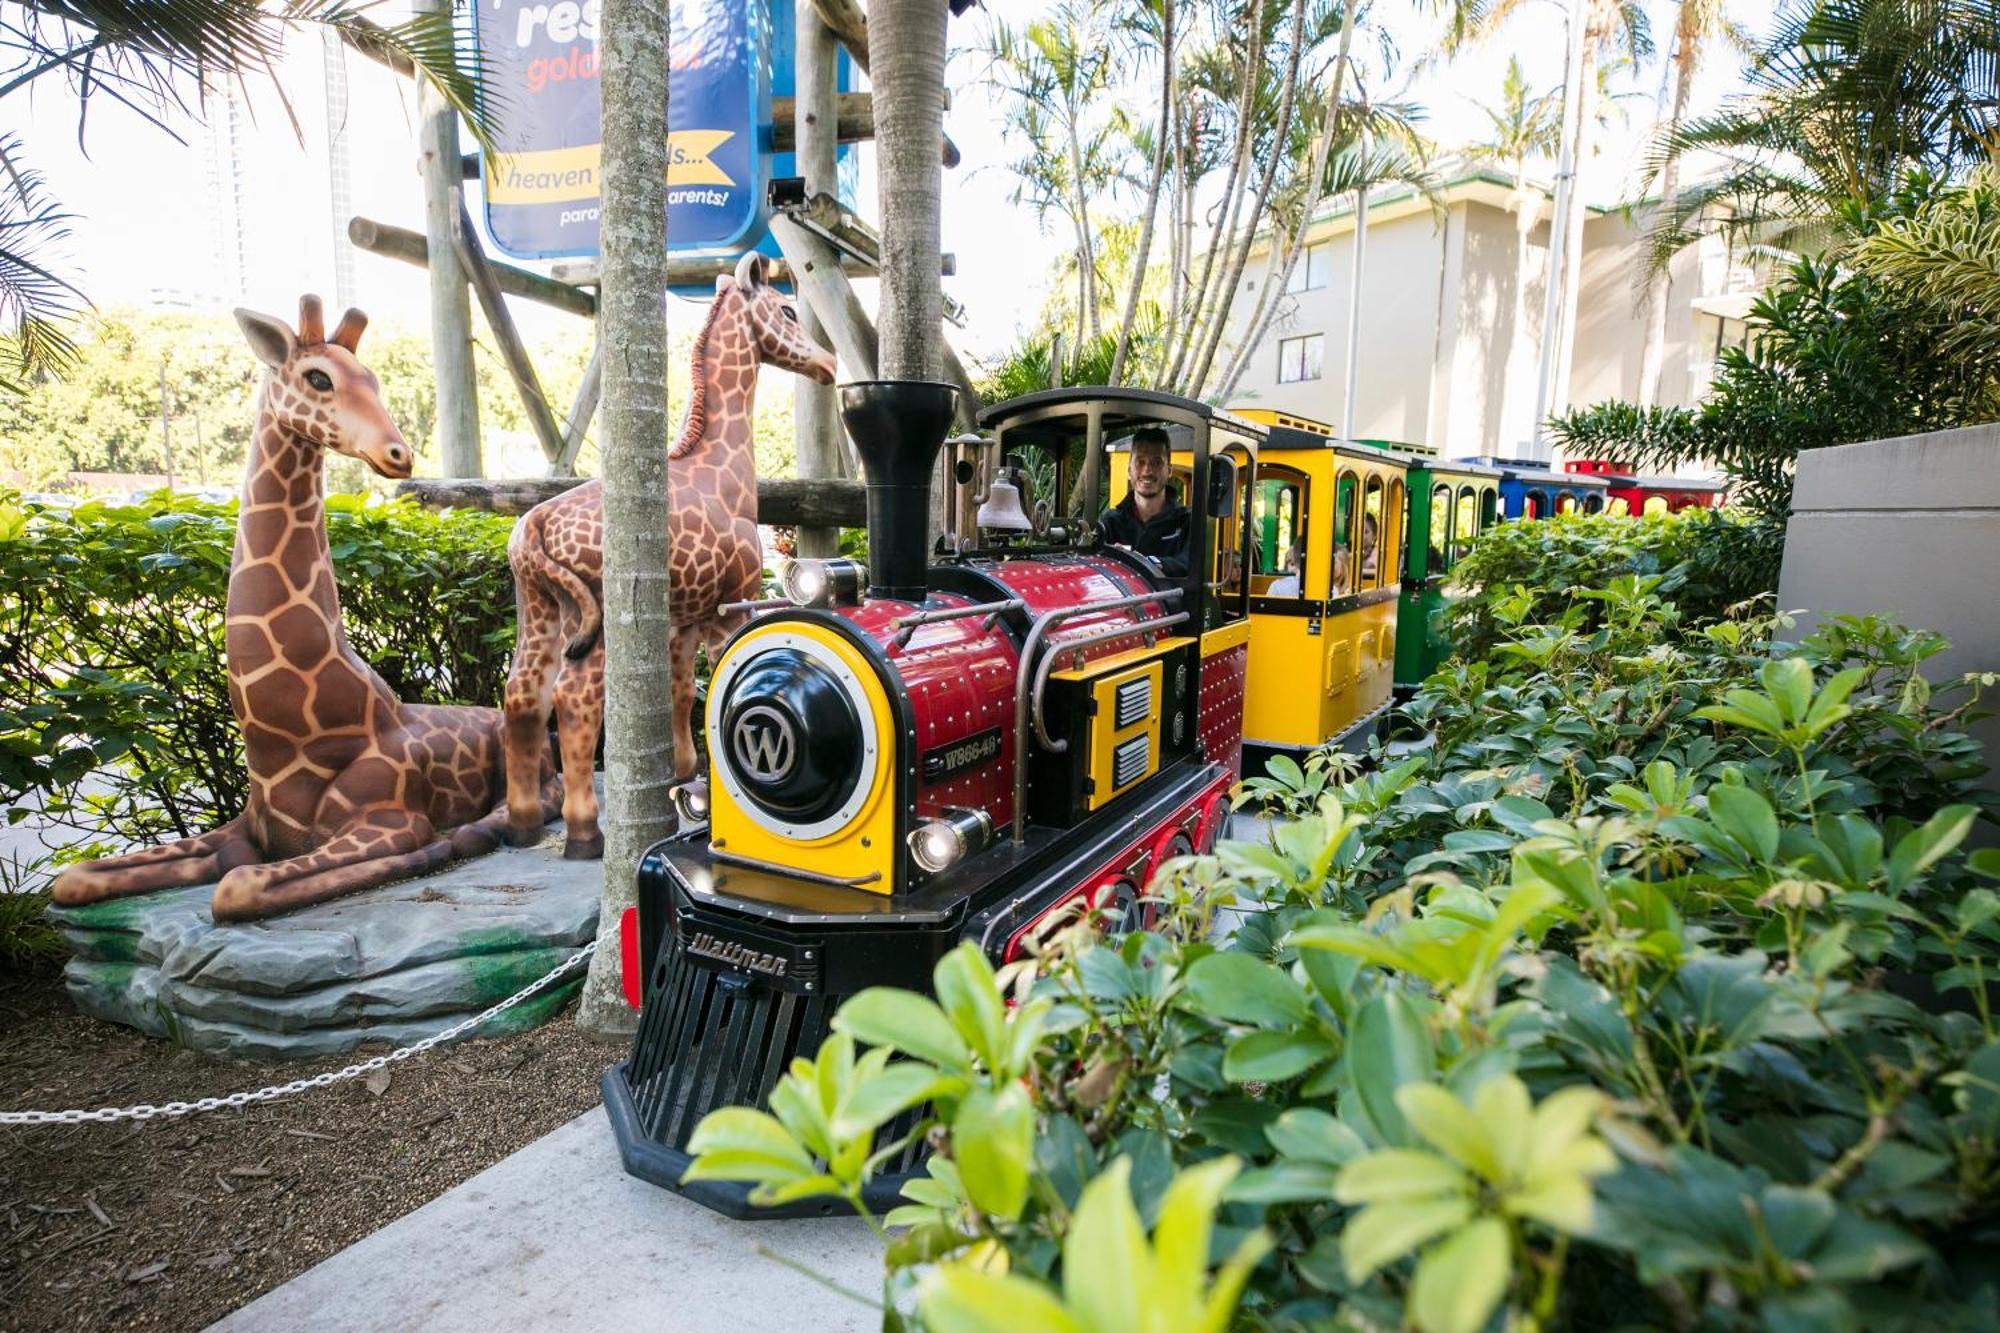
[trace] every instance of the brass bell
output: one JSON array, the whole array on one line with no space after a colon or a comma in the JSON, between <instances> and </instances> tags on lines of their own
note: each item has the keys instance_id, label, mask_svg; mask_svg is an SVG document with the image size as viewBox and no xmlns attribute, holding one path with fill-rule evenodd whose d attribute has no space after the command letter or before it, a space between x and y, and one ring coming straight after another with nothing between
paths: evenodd
<instances>
[{"instance_id":1,"label":"brass bell","mask_svg":"<svg viewBox=\"0 0 2000 1333\"><path fill-rule=\"evenodd\" d=\"M987 498L978 509L975 522L979 529L1000 532L1024 532L1032 530L1033 524L1023 508L1019 486L1013 478L1013 469L1005 469L996 476L989 487Z\"/></svg>"}]
</instances>

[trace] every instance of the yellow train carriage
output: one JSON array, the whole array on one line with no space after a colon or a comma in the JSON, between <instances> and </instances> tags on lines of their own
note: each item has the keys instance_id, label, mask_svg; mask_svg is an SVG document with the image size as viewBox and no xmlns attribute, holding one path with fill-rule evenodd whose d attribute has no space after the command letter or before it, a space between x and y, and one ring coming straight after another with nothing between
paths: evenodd
<instances>
[{"instance_id":1,"label":"yellow train carriage","mask_svg":"<svg viewBox=\"0 0 2000 1333\"><path fill-rule=\"evenodd\" d=\"M1269 423L1251 501L1250 602L1251 647L1244 728L1246 774L1258 772L1271 753L1300 755L1330 740L1347 747L1357 747L1376 731L1391 705L1404 551L1408 459L1381 448L1330 439L1281 421Z\"/></svg>"}]
</instances>

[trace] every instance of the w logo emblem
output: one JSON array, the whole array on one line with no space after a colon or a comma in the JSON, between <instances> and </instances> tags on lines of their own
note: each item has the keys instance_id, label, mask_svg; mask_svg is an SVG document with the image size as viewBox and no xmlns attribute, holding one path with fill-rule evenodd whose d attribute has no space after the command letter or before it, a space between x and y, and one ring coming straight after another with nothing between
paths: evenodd
<instances>
[{"instance_id":1,"label":"w logo emblem","mask_svg":"<svg viewBox=\"0 0 2000 1333\"><path fill-rule=\"evenodd\" d=\"M789 777L797 759L797 739L792 722L781 713L767 706L757 705L744 710L735 722L730 739L732 754L738 768L747 779L762 784L777 784Z\"/></svg>"}]
</instances>

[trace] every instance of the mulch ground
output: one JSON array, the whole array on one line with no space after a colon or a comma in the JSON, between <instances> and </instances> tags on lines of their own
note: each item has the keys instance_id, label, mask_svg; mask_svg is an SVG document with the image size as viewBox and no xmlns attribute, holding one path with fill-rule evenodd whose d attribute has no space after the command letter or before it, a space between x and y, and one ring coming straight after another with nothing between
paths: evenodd
<instances>
[{"instance_id":1,"label":"mulch ground","mask_svg":"<svg viewBox=\"0 0 2000 1333\"><path fill-rule=\"evenodd\" d=\"M141 1123L0 1129L0 1330L197 1330L442 1193L597 1104L599 1075L623 1053L578 1032L572 1009L538 1030L500 1041L459 1043L398 1064L391 1070L257 1106ZM0 979L0 1109L52 1109L165 1102L249 1090L352 1063L372 1051L315 1062L266 1062L206 1057L79 1014L51 974Z\"/></svg>"}]
</instances>

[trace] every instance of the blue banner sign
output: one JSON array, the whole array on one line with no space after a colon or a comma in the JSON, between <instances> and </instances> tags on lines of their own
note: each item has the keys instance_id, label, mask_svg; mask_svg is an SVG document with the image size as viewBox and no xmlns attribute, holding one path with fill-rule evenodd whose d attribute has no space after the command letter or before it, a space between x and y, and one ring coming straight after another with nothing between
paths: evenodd
<instances>
[{"instance_id":1,"label":"blue banner sign","mask_svg":"<svg viewBox=\"0 0 2000 1333\"><path fill-rule=\"evenodd\" d=\"M498 129L484 168L486 224L497 247L512 256L532 259L597 255L601 152L598 36L601 0L477 0L477 36ZM765 235L765 187L770 171L771 51L781 48L788 65L792 42L774 43L769 0L674 0L670 8L669 247L676 254L733 253L756 247Z\"/></svg>"}]
</instances>

